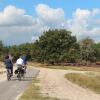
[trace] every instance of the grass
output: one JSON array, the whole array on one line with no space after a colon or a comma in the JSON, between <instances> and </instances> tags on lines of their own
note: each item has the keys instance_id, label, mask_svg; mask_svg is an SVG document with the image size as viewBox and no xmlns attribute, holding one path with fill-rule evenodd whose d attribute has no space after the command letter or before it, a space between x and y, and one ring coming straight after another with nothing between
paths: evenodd
<instances>
[{"instance_id":1,"label":"grass","mask_svg":"<svg viewBox=\"0 0 100 100\"><path fill-rule=\"evenodd\" d=\"M95 71L100 72L100 68L99 67L95 67L94 65L94 67L80 66L81 67L73 66L64 66L60 65L58 66L56 65L44 64L33 62L29 62L28 65L32 66L45 68L56 69L69 70L83 71Z\"/></svg>"},{"instance_id":2,"label":"grass","mask_svg":"<svg viewBox=\"0 0 100 100\"><path fill-rule=\"evenodd\" d=\"M37 67L48 68L55 69L70 70L85 71L86 71L85 74L80 74L76 73L78 74L74 73L66 74L65 77L67 79L74 83L75 83L83 87L84 88L88 88L94 91L99 94L100 94L100 68L92 67L79 67L73 66L75 67L71 66L56 66L45 64L38 63L28 62L28 65L31 66ZM35 81L34 79L31 85L30 85L20 98L19 100L60 100L56 98L47 97L43 97L41 93L40 92L40 87L36 85L37 83L38 85L39 81L35 79Z\"/></svg>"},{"instance_id":3,"label":"grass","mask_svg":"<svg viewBox=\"0 0 100 100\"><path fill-rule=\"evenodd\" d=\"M4 68L4 63L0 61L0 68Z\"/></svg>"},{"instance_id":4,"label":"grass","mask_svg":"<svg viewBox=\"0 0 100 100\"><path fill-rule=\"evenodd\" d=\"M32 83L26 90L23 94L19 99L20 100L60 100L56 98L47 97L43 97L40 92L40 87L37 85L35 85L39 83L39 81L35 79L34 79Z\"/></svg>"},{"instance_id":5,"label":"grass","mask_svg":"<svg viewBox=\"0 0 100 100\"><path fill-rule=\"evenodd\" d=\"M65 78L74 83L79 85L80 86L84 88L87 88L99 94L100 94L100 73L99 75L95 75L92 71L92 73L81 74L75 73L66 74L65 77Z\"/></svg>"}]
</instances>

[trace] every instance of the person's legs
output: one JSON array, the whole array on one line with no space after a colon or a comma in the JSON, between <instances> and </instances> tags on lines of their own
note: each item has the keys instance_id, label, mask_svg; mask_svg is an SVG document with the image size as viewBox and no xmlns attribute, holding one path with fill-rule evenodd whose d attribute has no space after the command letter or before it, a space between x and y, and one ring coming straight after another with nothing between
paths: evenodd
<instances>
[{"instance_id":1,"label":"person's legs","mask_svg":"<svg viewBox=\"0 0 100 100\"><path fill-rule=\"evenodd\" d=\"M9 73L9 69L7 67L6 69L7 75Z\"/></svg>"},{"instance_id":2,"label":"person's legs","mask_svg":"<svg viewBox=\"0 0 100 100\"><path fill-rule=\"evenodd\" d=\"M12 66L11 71L12 77L13 75L13 68Z\"/></svg>"},{"instance_id":3,"label":"person's legs","mask_svg":"<svg viewBox=\"0 0 100 100\"><path fill-rule=\"evenodd\" d=\"M10 74L11 76L11 68L7 68L7 75Z\"/></svg>"},{"instance_id":4,"label":"person's legs","mask_svg":"<svg viewBox=\"0 0 100 100\"><path fill-rule=\"evenodd\" d=\"M27 66L25 65L24 64L25 74L26 72Z\"/></svg>"}]
</instances>

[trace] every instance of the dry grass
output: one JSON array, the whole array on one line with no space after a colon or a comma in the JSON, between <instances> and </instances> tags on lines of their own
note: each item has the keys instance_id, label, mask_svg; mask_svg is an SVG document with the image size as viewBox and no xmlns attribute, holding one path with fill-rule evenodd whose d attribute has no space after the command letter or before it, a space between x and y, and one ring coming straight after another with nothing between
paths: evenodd
<instances>
[{"instance_id":1,"label":"dry grass","mask_svg":"<svg viewBox=\"0 0 100 100\"><path fill-rule=\"evenodd\" d=\"M88 88L94 91L99 94L100 94L100 74L98 75L93 74L93 72L91 73L87 74L89 73L85 74L76 74L74 73L66 74L65 77L66 78L70 81L79 85L80 86L82 86L84 88Z\"/></svg>"},{"instance_id":2,"label":"dry grass","mask_svg":"<svg viewBox=\"0 0 100 100\"><path fill-rule=\"evenodd\" d=\"M87 67L83 66L79 67L75 66L59 66L55 65L57 66L54 65L44 64L33 62L29 62L28 65L36 67L41 67L45 68L58 69L67 70L71 70L84 71L95 71L100 72L100 67L94 67L96 66L92 67Z\"/></svg>"},{"instance_id":3,"label":"dry grass","mask_svg":"<svg viewBox=\"0 0 100 100\"><path fill-rule=\"evenodd\" d=\"M32 83L23 94L19 99L20 100L60 100L56 98L44 97L41 95L39 86L35 84L38 84L39 81L35 79L35 81L34 79Z\"/></svg>"},{"instance_id":4,"label":"dry grass","mask_svg":"<svg viewBox=\"0 0 100 100\"><path fill-rule=\"evenodd\" d=\"M3 68L4 67L4 63L0 61L0 68Z\"/></svg>"}]
</instances>

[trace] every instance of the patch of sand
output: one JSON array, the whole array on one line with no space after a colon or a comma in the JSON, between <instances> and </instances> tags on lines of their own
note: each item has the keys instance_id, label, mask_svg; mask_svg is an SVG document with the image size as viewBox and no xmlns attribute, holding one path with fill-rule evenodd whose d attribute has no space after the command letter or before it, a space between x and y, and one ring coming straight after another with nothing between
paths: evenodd
<instances>
[{"instance_id":1,"label":"patch of sand","mask_svg":"<svg viewBox=\"0 0 100 100\"><path fill-rule=\"evenodd\" d=\"M73 83L72 83L64 78L64 75L68 73L77 73L79 72L80 74L80 71L63 70L50 69L44 68L38 68L40 71L40 73L38 77L40 81L41 92L43 95L44 96L55 97L60 99L61 100L100 100L100 96L99 94L95 94L95 93L87 89L85 89Z\"/></svg>"}]
</instances>

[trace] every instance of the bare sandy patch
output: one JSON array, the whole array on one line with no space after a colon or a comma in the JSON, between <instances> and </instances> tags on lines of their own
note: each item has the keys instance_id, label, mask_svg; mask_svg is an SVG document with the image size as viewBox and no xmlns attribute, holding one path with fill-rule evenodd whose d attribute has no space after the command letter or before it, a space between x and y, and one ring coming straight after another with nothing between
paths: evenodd
<instances>
[{"instance_id":1,"label":"bare sandy patch","mask_svg":"<svg viewBox=\"0 0 100 100\"><path fill-rule=\"evenodd\" d=\"M44 68L39 68L40 72L39 77L38 77L40 81L40 84L41 92L43 95L44 96L55 97L60 99L61 100L100 100L100 95L93 92L87 89L85 89L73 83L72 83L64 78L64 75L68 73L84 73L79 71L63 70L50 69Z\"/></svg>"}]
</instances>

